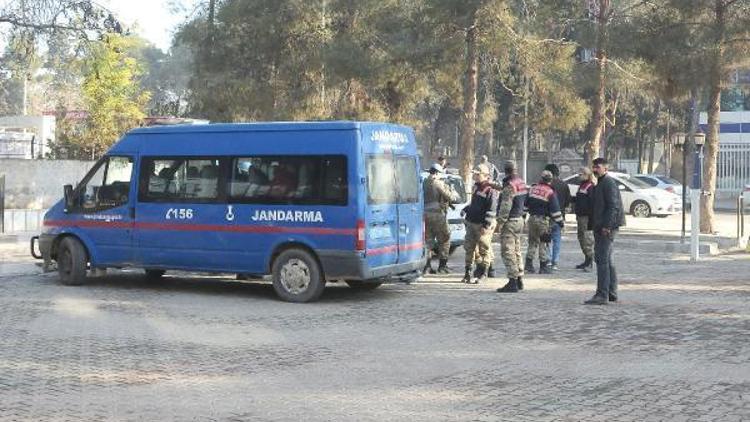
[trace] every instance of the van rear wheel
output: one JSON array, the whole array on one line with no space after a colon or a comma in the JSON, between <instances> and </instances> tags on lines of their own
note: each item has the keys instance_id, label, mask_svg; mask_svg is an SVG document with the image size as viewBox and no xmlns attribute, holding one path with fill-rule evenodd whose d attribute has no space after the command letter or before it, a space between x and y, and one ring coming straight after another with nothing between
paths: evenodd
<instances>
[{"instance_id":1,"label":"van rear wheel","mask_svg":"<svg viewBox=\"0 0 750 422\"><path fill-rule=\"evenodd\" d=\"M347 280L346 282L348 286L352 288L357 290L361 290L365 291L374 290L381 286L384 282L366 282L358 280Z\"/></svg>"},{"instance_id":2,"label":"van rear wheel","mask_svg":"<svg viewBox=\"0 0 750 422\"><path fill-rule=\"evenodd\" d=\"M326 283L317 260L307 251L300 249L291 249L283 252L274 260L272 272L273 276L273 286L277 295L284 301L301 303L315 301L322 295Z\"/></svg>"},{"instance_id":3,"label":"van rear wheel","mask_svg":"<svg viewBox=\"0 0 750 422\"><path fill-rule=\"evenodd\" d=\"M58 249L56 258L58 269L59 277L62 284L72 286L85 284L87 269L87 254L85 249L81 242L72 237L66 237L60 243Z\"/></svg>"}]
</instances>

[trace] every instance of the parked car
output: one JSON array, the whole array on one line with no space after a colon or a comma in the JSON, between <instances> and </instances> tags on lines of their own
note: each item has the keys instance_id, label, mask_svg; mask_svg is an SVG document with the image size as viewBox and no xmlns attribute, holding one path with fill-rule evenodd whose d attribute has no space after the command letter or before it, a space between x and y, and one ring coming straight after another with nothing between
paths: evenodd
<instances>
[{"instance_id":1,"label":"parked car","mask_svg":"<svg viewBox=\"0 0 750 422\"><path fill-rule=\"evenodd\" d=\"M451 235L450 241L451 241L450 251L451 255L458 247L463 246L466 233L465 229L464 220L460 214L462 209L469 204L470 198L467 192L465 184L462 178L455 172L451 171L449 168L444 177L445 182L455 190L459 196L459 200L453 204L448 210L447 217ZM426 171L421 173L422 181L430 174Z\"/></svg>"},{"instance_id":2,"label":"parked car","mask_svg":"<svg viewBox=\"0 0 750 422\"><path fill-rule=\"evenodd\" d=\"M632 177L634 177L644 182L652 187L656 187L681 196L682 195L683 185L675 179L663 175L651 174L638 174ZM686 192L689 197L689 187Z\"/></svg>"},{"instance_id":3,"label":"parked car","mask_svg":"<svg viewBox=\"0 0 750 422\"><path fill-rule=\"evenodd\" d=\"M679 195L659 188L653 187L642 181L625 173L609 172L608 174L613 177L621 192L624 209L635 217L643 218L653 216L664 217L682 212L681 199ZM569 185L572 197L576 195L580 181L577 175L573 175L563 180Z\"/></svg>"}]
</instances>

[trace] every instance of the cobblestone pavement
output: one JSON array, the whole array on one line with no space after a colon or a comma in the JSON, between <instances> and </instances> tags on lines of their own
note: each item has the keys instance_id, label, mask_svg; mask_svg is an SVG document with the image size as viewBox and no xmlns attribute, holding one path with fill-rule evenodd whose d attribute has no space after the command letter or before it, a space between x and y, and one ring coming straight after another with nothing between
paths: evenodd
<instances>
[{"instance_id":1,"label":"cobblestone pavement","mask_svg":"<svg viewBox=\"0 0 750 422\"><path fill-rule=\"evenodd\" d=\"M276 301L270 285L235 282L229 277L173 276L151 284L134 271L94 278L86 287L59 286L55 274L41 275L25 256L26 246L0 245L0 256L6 269L0 276L0 420L132 420L325 421L329 420L490 421L597 421L731 421L750 420L750 255L721 255L693 264L679 257L616 251L622 280L621 303L601 308L580 305L594 289L594 276L567 268L554 275L528 277L525 291L514 296L494 293L503 279L475 287L457 283L460 274L445 278L431 276L413 285L389 285L372 292L359 292L334 284L317 304L295 305ZM580 258L571 233L564 242L563 267L572 268ZM462 265L460 250L451 261L457 271Z\"/></svg>"}]
</instances>

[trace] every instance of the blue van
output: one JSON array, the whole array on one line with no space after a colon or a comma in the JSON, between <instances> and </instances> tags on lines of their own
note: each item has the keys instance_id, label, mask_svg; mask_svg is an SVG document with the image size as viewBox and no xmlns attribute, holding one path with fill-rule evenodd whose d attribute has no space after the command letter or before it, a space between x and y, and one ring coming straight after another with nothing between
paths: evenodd
<instances>
[{"instance_id":1,"label":"blue van","mask_svg":"<svg viewBox=\"0 0 750 422\"><path fill-rule=\"evenodd\" d=\"M249 276L272 275L273 286L280 299L302 303L320 298L327 281L344 281L354 288L372 289L387 281L410 281L418 277L424 263L423 208L418 157L412 129L394 124L359 122L301 122L281 123L185 125L133 129L115 144L76 187L65 185L64 198L45 214L43 232L37 239L42 259L56 261L61 282L72 285L84 284L88 269L135 267L145 269L147 278L158 279L168 270L227 273Z\"/></svg>"}]
</instances>

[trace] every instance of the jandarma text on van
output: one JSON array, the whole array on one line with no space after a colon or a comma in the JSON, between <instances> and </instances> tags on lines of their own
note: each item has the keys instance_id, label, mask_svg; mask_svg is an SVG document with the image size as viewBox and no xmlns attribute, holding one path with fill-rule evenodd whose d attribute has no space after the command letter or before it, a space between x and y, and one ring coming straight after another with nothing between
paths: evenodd
<instances>
[{"instance_id":1,"label":"jandarma text on van","mask_svg":"<svg viewBox=\"0 0 750 422\"><path fill-rule=\"evenodd\" d=\"M299 211L277 210L256 210L254 214L251 216L251 220L256 221L277 221L300 222L324 222L322 212L318 211Z\"/></svg>"}]
</instances>

